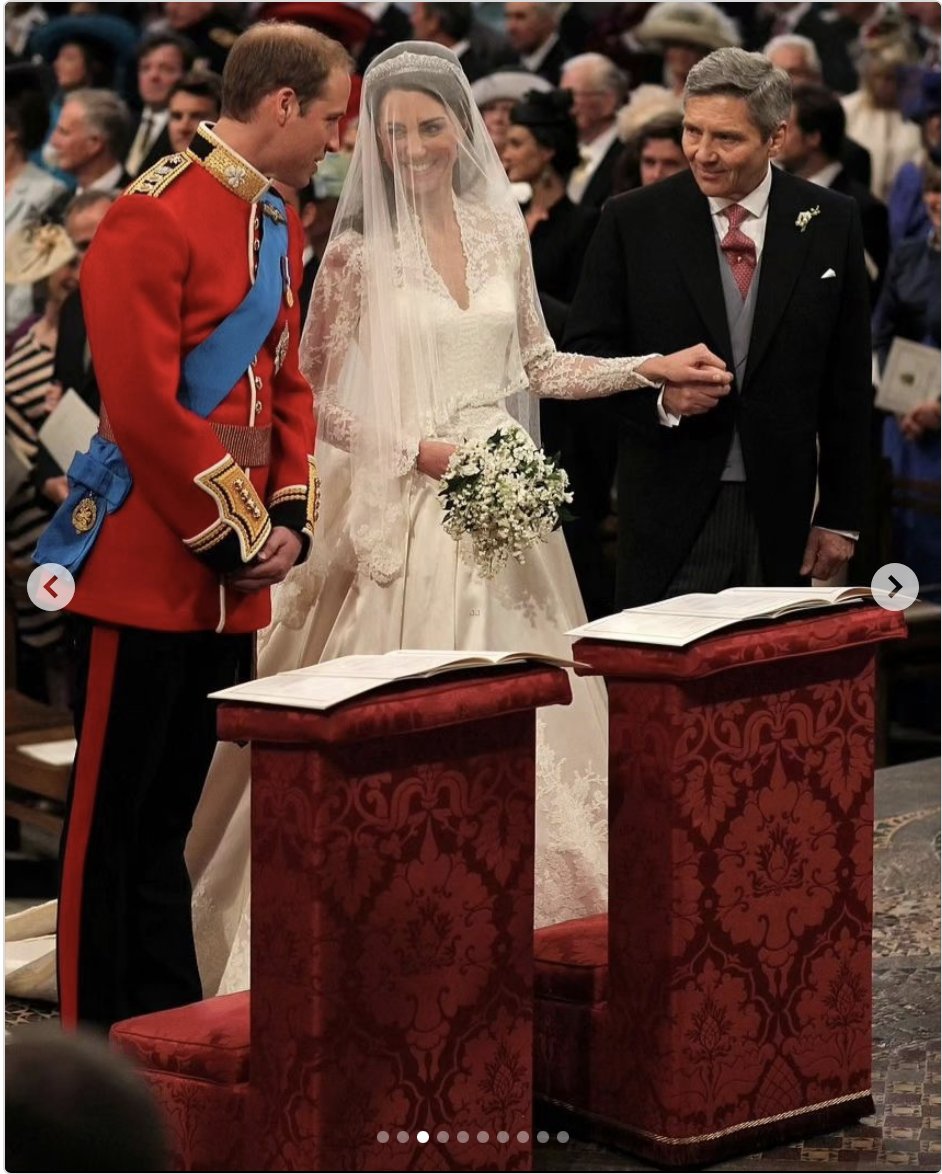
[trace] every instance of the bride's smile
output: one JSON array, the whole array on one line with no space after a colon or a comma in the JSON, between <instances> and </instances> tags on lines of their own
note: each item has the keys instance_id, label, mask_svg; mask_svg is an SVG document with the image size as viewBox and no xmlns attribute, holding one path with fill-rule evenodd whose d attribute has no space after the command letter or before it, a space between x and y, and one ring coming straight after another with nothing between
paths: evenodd
<instances>
[{"instance_id":1,"label":"bride's smile","mask_svg":"<svg viewBox=\"0 0 942 1174\"><path fill-rule=\"evenodd\" d=\"M395 90L384 99L380 121L383 156L386 166L402 178L405 185L416 194L427 194L449 185L458 153L458 140L455 129L445 109L439 101L428 93L416 90Z\"/></svg>"}]
</instances>

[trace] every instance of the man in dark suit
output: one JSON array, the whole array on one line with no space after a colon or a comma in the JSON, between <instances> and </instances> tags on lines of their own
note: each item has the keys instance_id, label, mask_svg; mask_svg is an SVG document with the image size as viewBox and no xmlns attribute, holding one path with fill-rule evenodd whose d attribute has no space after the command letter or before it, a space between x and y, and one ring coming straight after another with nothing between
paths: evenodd
<instances>
[{"instance_id":1,"label":"man in dark suit","mask_svg":"<svg viewBox=\"0 0 942 1174\"><path fill-rule=\"evenodd\" d=\"M716 591L733 585L799 585L809 577L830 578L851 558L865 487L870 409L869 299L859 215L853 201L770 167L784 137L791 99L789 78L758 54L722 48L692 69L685 92L684 148L692 171L613 199L605 207L570 314L567 346L601 355L666 352L703 340L735 374L733 395L716 399L706 390L682 403L671 389L624 393L616 399L619 424L617 603L626 607L693 591Z\"/></svg>"},{"instance_id":2,"label":"man in dark suit","mask_svg":"<svg viewBox=\"0 0 942 1174\"><path fill-rule=\"evenodd\" d=\"M762 48L763 54L776 66L788 74L792 82L793 90L800 86L823 84L821 62L814 44L809 38L795 34L776 36ZM870 152L845 134L841 142L840 160L846 174L865 187L870 188L872 167Z\"/></svg>"},{"instance_id":3,"label":"man in dark suit","mask_svg":"<svg viewBox=\"0 0 942 1174\"><path fill-rule=\"evenodd\" d=\"M887 266L890 247L887 207L865 187L850 176L842 162L842 149L846 119L843 107L836 95L822 85L795 87L787 130L779 161L786 170L811 182L848 196L856 201L860 213L872 301L875 305Z\"/></svg>"},{"instance_id":4,"label":"man in dark suit","mask_svg":"<svg viewBox=\"0 0 942 1174\"><path fill-rule=\"evenodd\" d=\"M560 39L558 28L560 14L558 5L547 3L509 3L504 5L505 32L511 47L519 54L522 65L554 86L558 86L563 65L573 54L569 47Z\"/></svg>"},{"instance_id":5,"label":"man in dark suit","mask_svg":"<svg viewBox=\"0 0 942 1174\"><path fill-rule=\"evenodd\" d=\"M470 3L415 3L412 7L411 22L415 38L443 45L455 53L469 82L473 82L507 65L519 64L516 54L497 33L485 25L474 20L473 7Z\"/></svg>"},{"instance_id":6,"label":"man in dark suit","mask_svg":"<svg viewBox=\"0 0 942 1174\"><path fill-rule=\"evenodd\" d=\"M138 48L137 65L138 92L142 103L125 162L126 173L133 179L171 151L168 129L169 116L168 105L170 96L186 72L193 67L194 49L186 40L172 32L161 32L147 37Z\"/></svg>"},{"instance_id":7,"label":"man in dark suit","mask_svg":"<svg viewBox=\"0 0 942 1174\"><path fill-rule=\"evenodd\" d=\"M567 188L569 199L586 207L599 209L612 193L616 164L623 151L623 145L617 135L616 114L627 98L627 81L623 73L606 57L597 53L586 53L570 59L563 67L560 86L573 94L572 114L578 128L581 162L570 176Z\"/></svg>"}]
</instances>

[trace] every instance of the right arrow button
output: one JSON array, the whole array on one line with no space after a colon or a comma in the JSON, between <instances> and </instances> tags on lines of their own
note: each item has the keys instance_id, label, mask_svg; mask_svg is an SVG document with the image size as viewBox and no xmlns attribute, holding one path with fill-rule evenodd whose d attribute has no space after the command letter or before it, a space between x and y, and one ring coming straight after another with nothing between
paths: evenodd
<instances>
[{"instance_id":1,"label":"right arrow button","mask_svg":"<svg viewBox=\"0 0 942 1174\"><path fill-rule=\"evenodd\" d=\"M873 577L871 585L875 602L887 610L898 611L904 610L917 600L919 589L919 580L914 571L905 564L889 563L880 568Z\"/></svg>"}]
</instances>

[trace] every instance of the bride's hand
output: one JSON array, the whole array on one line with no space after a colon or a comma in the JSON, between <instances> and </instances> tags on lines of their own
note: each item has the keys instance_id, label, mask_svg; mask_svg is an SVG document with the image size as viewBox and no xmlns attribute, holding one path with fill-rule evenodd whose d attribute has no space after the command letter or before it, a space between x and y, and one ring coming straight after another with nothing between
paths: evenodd
<instances>
[{"instance_id":1,"label":"bride's hand","mask_svg":"<svg viewBox=\"0 0 942 1174\"><path fill-rule=\"evenodd\" d=\"M713 353L702 343L668 355L651 358L637 368L637 373L656 383L669 383L686 385L695 384L705 385L702 389L712 395L721 395L727 392L732 381L732 374L726 370L726 363Z\"/></svg>"},{"instance_id":2,"label":"bride's hand","mask_svg":"<svg viewBox=\"0 0 942 1174\"><path fill-rule=\"evenodd\" d=\"M419 472L436 479L441 479L447 469L451 457L456 450L456 446L447 442L436 440L424 440L420 442L416 466Z\"/></svg>"}]
</instances>

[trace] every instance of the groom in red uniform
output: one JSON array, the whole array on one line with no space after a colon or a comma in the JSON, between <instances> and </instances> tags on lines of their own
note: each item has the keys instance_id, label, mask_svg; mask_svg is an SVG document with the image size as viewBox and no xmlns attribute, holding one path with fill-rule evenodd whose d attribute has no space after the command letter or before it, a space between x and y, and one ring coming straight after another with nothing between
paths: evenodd
<instances>
[{"instance_id":1,"label":"groom in red uniform","mask_svg":"<svg viewBox=\"0 0 942 1174\"><path fill-rule=\"evenodd\" d=\"M223 79L222 116L213 129L204 123L187 153L166 157L138 179L105 217L83 267L81 294L103 406L98 434L70 471L70 494L37 552L37 561L58 561L75 573L79 668L87 686L76 711L79 743L63 854L58 933L59 991L63 1023L108 1025L122 1018L199 1000L201 991L193 944L184 845L215 744L215 707L206 695L250 674L255 632L270 619L269 589L308 553L316 512L313 399L297 365L302 243L301 226L270 186L273 179L295 188L307 184L327 149L338 149L337 132L349 94L349 58L338 44L301 26L261 24L239 38L229 56Z\"/></svg>"}]
</instances>

